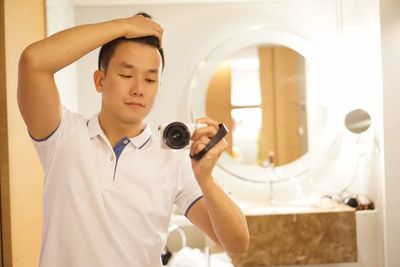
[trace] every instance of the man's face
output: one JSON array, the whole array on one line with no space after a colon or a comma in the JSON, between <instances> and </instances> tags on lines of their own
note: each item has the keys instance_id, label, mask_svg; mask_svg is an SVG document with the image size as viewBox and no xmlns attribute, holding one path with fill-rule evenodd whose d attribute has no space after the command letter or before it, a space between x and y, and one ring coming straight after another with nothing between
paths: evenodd
<instances>
[{"instance_id":1,"label":"man's face","mask_svg":"<svg viewBox=\"0 0 400 267\"><path fill-rule=\"evenodd\" d=\"M101 75L100 80L96 81L96 73L95 76L97 90L102 93L102 112L107 113L108 116L123 123L128 124L140 123L147 116L151 109L160 84L161 70L161 57L157 48L143 44L129 41L120 43L115 49L114 54L110 60L106 74L102 71L97 74Z\"/></svg>"}]
</instances>

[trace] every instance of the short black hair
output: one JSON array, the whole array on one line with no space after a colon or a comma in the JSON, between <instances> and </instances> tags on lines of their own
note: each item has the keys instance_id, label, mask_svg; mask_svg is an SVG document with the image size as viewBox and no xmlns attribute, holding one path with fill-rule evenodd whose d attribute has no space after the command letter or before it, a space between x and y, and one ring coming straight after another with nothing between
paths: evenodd
<instances>
[{"instance_id":1,"label":"short black hair","mask_svg":"<svg viewBox=\"0 0 400 267\"><path fill-rule=\"evenodd\" d=\"M120 43L125 42L133 42L140 43L151 46L157 48L161 56L162 62L162 69L164 69L165 63L164 52L159 39L155 36L143 36L145 37L131 38L120 37L109 42L103 45L100 50L98 57L98 70L104 69L106 73L110 60L114 54L116 48ZM148 18L152 19L151 16L144 12L140 12L135 15L141 15Z\"/></svg>"}]
</instances>

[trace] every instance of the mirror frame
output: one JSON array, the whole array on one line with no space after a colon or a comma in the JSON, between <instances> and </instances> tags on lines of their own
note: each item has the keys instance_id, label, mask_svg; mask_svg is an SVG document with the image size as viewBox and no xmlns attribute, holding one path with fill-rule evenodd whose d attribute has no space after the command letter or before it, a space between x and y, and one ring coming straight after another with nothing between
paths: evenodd
<instances>
[{"instance_id":1,"label":"mirror frame","mask_svg":"<svg viewBox=\"0 0 400 267\"><path fill-rule=\"evenodd\" d=\"M267 28L256 25L227 37L208 53L198 65L191 76L188 86L189 92L188 110L192 121L196 118L206 116L205 106L207 90L209 81L220 61L226 58L239 49L253 45L279 45L288 47L296 51L304 57L309 67L313 65L313 71L318 70L318 74L326 74L325 65L326 60L321 50L312 42L308 39L295 33L283 30ZM229 175L240 179L256 183L277 182L285 181L295 177L299 177L308 172L315 163L317 158L326 152L335 138L336 133L329 132L325 129L332 129L326 125L329 121L329 110L327 110L327 114L322 123L321 136L317 137L318 141L318 146L291 163L279 166L281 177L273 181L267 176L265 167L254 165L250 165L238 162L225 152L221 156L217 164L220 169ZM307 103L316 103L321 104L319 97L312 94L309 98L309 88L307 88Z\"/></svg>"}]
</instances>

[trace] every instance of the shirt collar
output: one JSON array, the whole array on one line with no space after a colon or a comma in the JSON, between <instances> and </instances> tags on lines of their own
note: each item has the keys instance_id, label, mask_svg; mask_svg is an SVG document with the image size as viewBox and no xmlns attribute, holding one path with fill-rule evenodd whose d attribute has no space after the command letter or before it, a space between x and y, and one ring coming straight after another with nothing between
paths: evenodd
<instances>
[{"instance_id":1,"label":"shirt collar","mask_svg":"<svg viewBox=\"0 0 400 267\"><path fill-rule=\"evenodd\" d=\"M89 134L91 138L99 135L100 136L104 136L105 138L105 135L103 131L100 126L98 118L99 114L95 114L90 120L88 120L87 124L89 132Z\"/></svg>"},{"instance_id":2,"label":"shirt collar","mask_svg":"<svg viewBox=\"0 0 400 267\"><path fill-rule=\"evenodd\" d=\"M132 144L135 145L136 148L140 149L150 140L151 136L151 129L149 125L150 124L143 124L142 127L143 131L138 135L132 138L129 138ZM144 126L144 130L143 128Z\"/></svg>"},{"instance_id":3,"label":"shirt collar","mask_svg":"<svg viewBox=\"0 0 400 267\"><path fill-rule=\"evenodd\" d=\"M143 131L138 135L129 139L133 145L137 148L141 148L149 141L152 134L151 132L151 128L149 124L143 124L142 127ZM103 131L100 126L98 116L100 114L95 114L87 123L88 128L90 137L101 136L105 138L107 138L106 137Z\"/></svg>"}]
</instances>

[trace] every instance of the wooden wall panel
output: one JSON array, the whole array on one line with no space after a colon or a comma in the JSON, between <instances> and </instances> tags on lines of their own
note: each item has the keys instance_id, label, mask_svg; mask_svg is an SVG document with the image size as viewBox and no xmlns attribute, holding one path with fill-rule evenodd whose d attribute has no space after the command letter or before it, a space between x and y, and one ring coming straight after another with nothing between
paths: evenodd
<instances>
[{"instance_id":1,"label":"wooden wall panel","mask_svg":"<svg viewBox=\"0 0 400 267\"><path fill-rule=\"evenodd\" d=\"M277 131L279 135L277 139L277 150L279 157L279 164L283 164L289 162L298 157L298 143L297 132L299 123L296 110L297 92L297 86L293 74L297 72L293 64L293 60L287 50L287 48L274 48L276 60L275 68L276 72L276 96L277 118Z\"/></svg>"},{"instance_id":2,"label":"wooden wall panel","mask_svg":"<svg viewBox=\"0 0 400 267\"><path fill-rule=\"evenodd\" d=\"M209 83L207 92L206 101L206 112L207 116L219 122L223 122L225 124L229 131L225 138L227 142L228 146L226 150L228 153L232 155L232 127L231 108L232 110L231 101L231 71L230 66L228 62L223 62L218 66L211 79Z\"/></svg>"},{"instance_id":3,"label":"wooden wall panel","mask_svg":"<svg viewBox=\"0 0 400 267\"><path fill-rule=\"evenodd\" d=\"M0 194L1 214L9 214L9 186L7 177L9 172L8 164L7 125L7 117L6 94L6 77L5 46L5 36L4 29L5 25L4 20L4 1L0 0L0 176L1 180L0 187ZM4 235L8 240L0 240L0 249L1 253L0 258L0 266L3 266L3 255L10 255L11 241L8 235ZM10 225L9 216L4 218L4 222L2 222L0 215L0 232L4 224L5 229L10 229ZM2 233L1 236L5 237Z\"/></svg>"},{"instance_id":4,"label":"wooden wall panel","mask_svg":"<svg viewBox=\"0 0 400 267\"><path fill-rule=\"evenodd\" d=\"M272 46L259 46L258 51L260 66L260 85L262 97L262 109L263 119L261 131L260 148L260 157L261 161L268 160L270 152L273 152L273 160L276 165L283 165L297 159L307 151L307 137L306 132L301 136L299 134L299 127L302 126L305 132L307 128L307 121L306 110L302 104L305 103L305 81L304 58L296 52L286 47Z\"/></svg>"},{"instance_id":5,"label":"wooden wall panel","mask_svg":"<svg viewBox=\"0 0 400 267\"><path fill-rule=\"evenodd\" d=\"M276 114L275 87L274 61L273 48L266 46L259 46L258 49L259 62L260 80L260 86L262 102L261 104L262 114L262 123L260 137L259 154L259 158L261 162L270 160L270 153L276 154L275 151L277 150L276 143ZM271 159L275 162L275 159Z\"/></svg>"},{"instance_id":6,"label":"wooden wall panel","mask_svg":"<svg viewBox=\"0 0 400 267\"><path fill-rule=\"evenodd\" d=\"M280 155L277 159L277 164L282 165L293 161L299 158L302 154L300 150L301 148L299 133L300 119L299 98L300 92L304 87L304 71L304 62L299 54L293 50L286 47L275 47L274 50L275 62L274 66L275 72L275 91L276 109L277 155Z\"/></svg>"},{"instance_id":7,"label":"wooden wall panel","mask_svg":"<svg viewBox=\"0 0 400 267\"><path fill-rule=\"evenodd\" d=\"M3 239L4 266L25 267L38 266L42 219L42 190L43 174L35 151L27 133L26 128L18 109L16 95L19 55L28 44L45 37L45 0L3 0L4 6L5 32L5 53L6 71L5 92L2 92L2 120L7 120L6 133L2 133L2 145L6 136L7 154L2 155L2 167L5 163L9 173L3 173L1 178ZM7 107L3 113L4 106ZM8 190L9 196L5 194ZM9 211L6 210L9 205ZM2 186L10 186L5 188Z\"/></svg>"}]
</instances>

